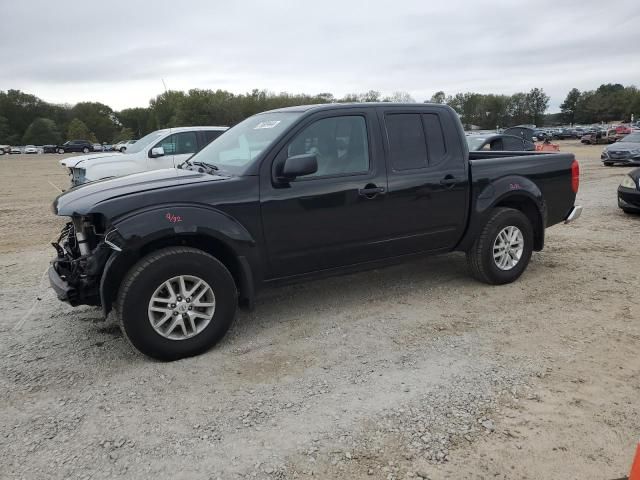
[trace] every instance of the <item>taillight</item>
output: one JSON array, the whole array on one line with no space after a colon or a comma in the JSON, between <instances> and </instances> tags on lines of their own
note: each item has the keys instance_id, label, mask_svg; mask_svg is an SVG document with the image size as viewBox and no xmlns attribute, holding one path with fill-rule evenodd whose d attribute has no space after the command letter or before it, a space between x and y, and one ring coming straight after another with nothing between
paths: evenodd
<instances>
[{"instance_id":1,"label":"taillight","mask_svg":"<svg viewBox=\"0 0 640 480\"><path fill-rule=\"evenodd\" d=\"M579 188L579 165L578 161L574 159L571 166L571 183L572 189L574 193L577 193Z\"/></svg>"}]
</instances>

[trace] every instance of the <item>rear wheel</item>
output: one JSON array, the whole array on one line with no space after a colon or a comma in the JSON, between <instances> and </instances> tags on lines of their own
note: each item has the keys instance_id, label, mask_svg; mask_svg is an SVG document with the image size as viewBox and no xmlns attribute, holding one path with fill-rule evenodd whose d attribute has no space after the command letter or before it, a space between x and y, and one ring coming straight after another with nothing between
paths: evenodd
<instances>
[{"instance_id":1,"label":"rear wheel","mask_svg":"<svg viewBox=\"0 0 640 480\"><path fill-rule=\"evenodd\" d=\"M87 154L88 152L89 154L89 149L88 147L84 147L83 149L83 153Z\"/></svg>"},{"instance_id":2,"label":"rear wheel","mask_svg":"<svg viewBox=\"0 0 640 480\"><path fill-rule=\"evenodd\" d=\"M528 218L520 211L509 208L497 208L493 212L489 220L467 254L468 265L473 276L480 281L490 284L503 284L515 281L525 270L530 260L533 249L533 228Z\"/></svg>"},{"instance_id":3,"label":"rear wheel","mask_svg":"<svg viewBox=\"0 0 640 480\"><path fill-rule=\"evenodd\" d=\"M238 300L236 288L233 278L225 266L214 257L198 249L185 247L169 247L150 254L138 262L127 274L118 294L117 311L122 331L133 346L145 355L162 360L173 360L200 354L216 344L226 333L234 319Z\"/></svg>"},{"instance_id":4,"label":"rear wheel","mask_svg":"<svg viewBox=\"0 0 640 480\"><path fill-rule=\"evenodd\" d=\"M64 149L60 148L56 151L60 154L64 154L65 153Z\"/></svg>"}]
</instances>

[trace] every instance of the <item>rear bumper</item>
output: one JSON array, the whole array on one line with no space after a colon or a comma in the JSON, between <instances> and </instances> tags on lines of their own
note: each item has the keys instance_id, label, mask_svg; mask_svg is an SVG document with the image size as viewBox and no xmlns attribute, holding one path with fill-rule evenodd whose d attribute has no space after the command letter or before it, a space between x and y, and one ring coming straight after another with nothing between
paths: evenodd
<instances>
[{"instance_id":1,"label":"rear bumper","mask_svg":"<svg viewBox=\"0 0 640 480\"><path fill-rule=\"evenodd\" d=\"M566 224L570 223L578 219L581 215L583 208L582 206L576 205L577 206L573 206L564 221L565 225Z\"/></svg>"}]
</instances>

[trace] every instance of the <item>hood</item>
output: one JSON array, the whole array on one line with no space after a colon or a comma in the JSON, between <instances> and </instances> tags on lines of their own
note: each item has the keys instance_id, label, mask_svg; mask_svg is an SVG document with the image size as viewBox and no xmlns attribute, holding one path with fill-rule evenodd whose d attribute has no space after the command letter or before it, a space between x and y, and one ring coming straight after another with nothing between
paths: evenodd
<instances>
[{"instance_id":1,"label":"hood","mask_svg":"<svg viewBox=\"0 0 640 480\"><path fill-rule=\"evenodd\" d=\"M139 173L116 178L101 180L84 184L69 190L56 197L52 207L55 214L60 216L85 215L93 212L102 203L115 198L156 190L169 188L188 184L218 181L230 178L224 175L214 175L187 170L170 168Z\"/></svg>"},{"instance_id":2,"label":"hood","mask_svg":"<svg viewBox=\"0 0 640 480\"><path fill-rule=\"evenodd\" d=\"M640 150L640 143L622 142L616 142L616 143L609 145L605 147L607 151L623 151Z\"/></svg>"},{"instance_id":3,"label":"hood","mask_svg":"<svg viewBox=\"0 0 640 480\"><path fill-rule=\"evenodd\" d=\"M82 165L77 165L82 162L102 158L113 157L125 155L127 154L116 152L106 152L102 153L98 152L98 153L69 157L59 161L60 164L65 167L70 168L78 166L82 167Z\"/></svg>"}]
</instances>

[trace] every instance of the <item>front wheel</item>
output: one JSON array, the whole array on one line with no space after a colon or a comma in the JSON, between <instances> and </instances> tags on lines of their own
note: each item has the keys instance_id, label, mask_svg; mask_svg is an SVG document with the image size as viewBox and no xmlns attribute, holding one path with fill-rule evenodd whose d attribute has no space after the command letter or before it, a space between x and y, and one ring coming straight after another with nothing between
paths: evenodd
<instances>
[{"instance_id":1,"label":"front wheel","mask_svg":"<svg viewBox=\"0 0 640 480\"><path fill-rule=\"evenodd\" d=\"M63 154L65 153L64 149L61 148L57 150L58 154Z\"/></svg>"},{"instance_id":2,"label":"front wheel","mask_svg":"<svg viewBox=\"0 0 640 480\"><path fill-rule=\"evenodd\" d=\"M174 360L199 354L216 344L226 333L234 319L238 300L234 278L221 262L207 253L194 248L182 247L169 247L150 254L139 261L127 274L119 291L116 308L122 331L133 346L145 355L161 360Z\"/></svg>"},{"instance_id":3,"label":"front wheel","mask_svg":"<svg viewBox=\"0 0 640 480\"><path fill-rule=\"evenodd\" d=\"M85 147L84 147L82 151L86 154L89 153L89 148Z\"/></svg>"},{"instance_id":4,"label":"front wheel","mask_svg":"<svg viewBox=\"0 0 640 480\"><path fill-rule=\"evenodd\" d=\"M533 228L528 218L518 210L507 208L496 208L467 254L467 260L471 273L476 279L489 284L505 284L515 281L525 270L530 260L533 249Z\"/></svg>"}]
</instances>

